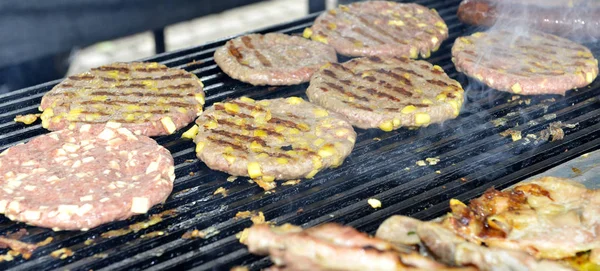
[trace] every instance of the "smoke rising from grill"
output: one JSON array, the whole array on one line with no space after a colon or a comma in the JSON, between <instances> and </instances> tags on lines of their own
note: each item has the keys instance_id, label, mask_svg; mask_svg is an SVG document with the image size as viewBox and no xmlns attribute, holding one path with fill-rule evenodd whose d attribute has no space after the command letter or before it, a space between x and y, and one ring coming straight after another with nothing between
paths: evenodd
<instances>
[{"instance_id":1,"label":"smoke rising from grill","mask_svg":"<svg viewBox=\"0 0 600 271\"><path fill-rule=\"evenodd\" d=\"M459 13L461 20L470 24L513 29L518 28L523 30L534 29L568 38L577 42L596 42L600 36L600 1L594 0L527 0L523 1L511 0L502 1L496 0L465 0L461 5Z\"/></svg>"}]
</instances>

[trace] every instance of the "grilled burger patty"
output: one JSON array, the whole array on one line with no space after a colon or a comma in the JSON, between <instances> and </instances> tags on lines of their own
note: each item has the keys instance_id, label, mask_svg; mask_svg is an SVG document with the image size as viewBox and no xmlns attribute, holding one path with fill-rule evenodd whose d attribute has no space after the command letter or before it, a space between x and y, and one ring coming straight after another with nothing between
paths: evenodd
<instances>
[{"instance_id":1,"label":"grilled burger patty","mask_svg":"<svg viewBox=\"0 0 600 271\"><path fill-rule=\"evenodd\" d=\"M326 45L299 37L276 33L263 34L251 34L230 40L222 47L215 50L214 60L223 71L231 77L255 85L293 85L309 81L311 76L319 67L327 62L337 62L337 57L334 49Z\"/></svg>"},{"instance_id":2,"label":"grilled burger patty","mask_svg":"<svg viewBox=\"0 0 600 271\"><path fill-rule=\"evenodd\" d=\"M338 53L351 56L401 56L413 58L417 58L419 54L424 58L429 57L431 52L435 52L443 41L448 37L448 29L442 18L434 11L417 4L402 4L385 1L368 1L355 3L325 12L318 17L312 27L305 34L315 40L330 44Z\"/></svg>"},{"instance_id":3,"label":"grilled burger patty","mask_svg":"<svg viewBox=\"0 0 600 271\"><path fill-rule=\"evenodd\" d=\"M564 95L567 90L588 85L595 79L598 73L598 63L588 48L563 38L541 32L531 31L528 36L521 36L507 30L496 30L492 32L479 32L472 35L456 39L452 49L452 58L457 70L477 79L492 88L513 93L530 95L537 94L559 94Z\"/></svg>"},{"instance_id":4,"label":"grilled burger patty","mask_svg":"<svg viewBox=\"0 0 600 271\"><path fill-rule=\"evenodd\" d=\"M463 100L463 89L458 82L449 78L440 66L433 66L425 61L417 61L404 58L388 58L371 57L354 59L342 64L333 63L315 74L311 80L307 93L310 101L342 115L348 119L354 126L361 128L379 128L385 131L390 131L405 126L414 127L437 123L458 116Z\"/></svg>"},{"instance_id":5,"label":"grilled burger patty","mask_svg":"<svg viewBox=\"0 0 600 271\"><path fill-rule=\"evenodd\" d=\"M69 77L43 96L40 109L44 111L41 116L43 127L53 131L67 128L74 129L86 124L92 124L92 130L102 129L104 124L109 121L114 121L122 124L136 134L141 135L153 136L171 134L190 123L201 113L204 102L203 84L194 74L178 69L169 68L161 64L155 63L116 63L91 69L91 71Z\"/></svg>"},{"instance_id":6,"label":"grilled burger patty","mask_svg":"<svg viewBox=\"0 0 600 271\"><path fill-rule=\"evenodd\" d=\"M135 214L146 213L151 206L163 202L172 191L174 176L174 162L169 152L149 137L135 135L118 123L110 122L99 132L93 131L90 124L82 124L78 130L63 130L39 136L24 144L11 147L0 155L0 213L4 213L9 219L56 230L86 230L108 222L125 219Z\"/></svg>"},{"instance_id":7,"label":"grilled burger patty","mask_svg":"<svg viewBox=\"0 0 600 271\"><path fill-rule=\"evenodd\" d=\"M255 101L249 98L243 97L238 99L215 104L207 109L196 121L199 126L199 131L195 141L197 145L196 151L199 159L205 162L209 168L226 172L236 176L247 176L265 182L271 182L275 179L282 180L300 178L311 178L319 171L324 168L339 166L350 153L354 145L356 134L350 124L336 115L297 97Z\"/></svg>"}]
</instances>

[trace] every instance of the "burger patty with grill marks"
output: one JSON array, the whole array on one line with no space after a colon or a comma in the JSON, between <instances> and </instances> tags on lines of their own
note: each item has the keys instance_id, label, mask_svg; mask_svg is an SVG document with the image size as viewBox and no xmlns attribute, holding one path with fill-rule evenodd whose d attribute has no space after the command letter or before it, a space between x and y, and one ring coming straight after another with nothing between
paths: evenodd
<instances>
[{"instance_id":1,"label":"burger patty with grill marks","mask_svg":"<svg viewBox=\"0 0 600 271\"><path fill-rule=\"evenodd\" d=\"M321 169L339 166L350 153L354 145L356 134L350 124L337 115L296 97L255 101L246 97L217 103L207 109L196 121L200 131L195 139L197 155L209 168L226 172L236 176L248 176L254 179L265 189L274 187L273 179L282 180L301 178L311 178Z\"/></svg>"},{"instance_id":2,"label":"burger patty with grill marks","mask_svg":"<svg viewBox=\"0 0 600 271\"><path fill-rule=\"evenodd\" d=\"M314 75L307 90L310 101L342 115L348 119L354 126L361 128L379 128L385 131L390 131L405 126L412 127L423 126L433 123L437 123L458 116L463 100L463 90L460 84L447 76L441 67L432 65L425 61L417 61L404 58L398 58L390 57L385 59L378 57L367 57L354 59L342 64L333 63L325 67Z\"/></svg>"},{"instance_id":3,"label":"burger patty with grill marks","mask_svg":"<svg viewBox=\"0 0 600 271\"><path fill-rule=\"evenodd\" d=\"M302 38L278 33L263 34L250 34L230 40L222 47L215 51L214 60L223 71L231 77L255 85L293 85L309 81L312 74L322 65L330 61L337 62L337 57L334 49L327 45Z\"/></svg>"},{"instance_id":4,"label":"burger patty with grill marks","mask_svg":"<svg viewBox=\"0 0 600 271\"><path fill-rule=\"evenodd\" d=\"M572 41L549 34L531 30L526 36L509 30L500 29L489 32L478 32L468 36L457 38L452 48L452 58L457 70L477 79L490 87L503 91L526 95L545 94L558 94L563 95L570 89L583 87L593 82L598 73L598 63L589 49Z\"/></svg>"},{"instance_id":5,"label":"burger patty with grill marks","mask_svg":"<svg viewBox=\"0 0 600 271\"><path fill-rule=\"evenodd\" d=\"M448 37L448 29L442 18L436 12L418 4L402 4L385 1L369 1L355 3L345 6L341 5L337 8L321 14L316 20L313 26L305 31L305 37L311 36L311 39L327 43L334 47L338 53L351 56L399 56L416 58L420 55L425 58L429 57L431 52L435 52L443 41Z\"/></svg>"},{"instance_id":6,"label":"burger patty with grill marks","mask_svg":"<svg viewBox=\"0 0 600 271\"><path fill-rule=\"evenodd\" d=\"M56 230L86 230L108 222L126 219L136 214L145 213L154 205L165 201L172 190L174 177L174 162L170 152L148 137L135 135L119 123L109 122L100 131L93 131L90 124L84 124L77 130L62 130L39 136L24 144L13 146L0 155L0 212L11 220L24 222L31 225L52 228Z\"/></svg>"},{"instance_id":7,"label":"burger patty with grill marks","mask_svg":"<svg viewBox=\"0 0 600 271\"><path fill-rule=\"evenodd\" d=\"M169 68L164 65L156 63L116 63L95 68L87 72L69 77L43 96L40 109L44 111L41 116L43 127L53 131L67 128L75 129L85 124L92 124L92 130L101 129L106 122L111 121L120 123L126 128L138 135L153 136L171 134L190 123L201 113L204 102L203 83L193 74L179 69Z\"/></svg>"}]
</instances>

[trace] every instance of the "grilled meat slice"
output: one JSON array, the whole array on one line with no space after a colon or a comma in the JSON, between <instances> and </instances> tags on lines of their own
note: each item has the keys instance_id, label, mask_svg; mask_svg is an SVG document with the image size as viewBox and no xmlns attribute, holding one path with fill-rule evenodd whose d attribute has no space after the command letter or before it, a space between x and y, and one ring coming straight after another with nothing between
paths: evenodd
<instances>
[{"instance_id":1,"label":"grilled meat slice","mask_svg":"<svg viewBox=\"0 0 600 271\"><path fill-rule=\"evenodd\" d=\"M488 190L479 198L472 200L468 206L456 200L451 201L452 214L445 219L444 224L461 236L473 242L481 242L491 247L497 247L524 251L539 258L552 259L560 259L574 256L580 252L600 249L599 231L600 227L600 192L596 190L589 190L582 185L566 179L550 177L544 177L533 181L518 185L506 191Z\"/></svg>"},{"instance_id":2,"label":"grilled meat slice","mask_svg":"<svg viewBox=\"0 0 600 271\"><path fill-rule=\"evenodd\" d=\"M533 257L523 252L508 249L494 248L488 248L467 241L454 233L440 224L432 222L424 222L418 226L417 231L418 235L426 246L438 257L443 261L449 264L454 264L463 266L470 265L477 267L480 271L546 271L550 270L561 271L571 269L559 263L545 260L538 261Z\"/></svg>"},{"instance_id":3,"label":"grilled meat slice","mask_svg":"<svg viewBox=\"0 0 600 271\"><path fill-rule=\"evenodd\" d=\"M302 231L297 228L283 227L272 227L263 224L255 225L248 229L247 238L243 241L252 253L270 256L276 266L270 270L298 271L303 270L392 270L396 271L407 270L473 270L470 268L450 268L414 252L408 254L391 251L392 245L382 240L370 237L352 228L335 224L326 224Z\"/></svg>"}]
</instances>

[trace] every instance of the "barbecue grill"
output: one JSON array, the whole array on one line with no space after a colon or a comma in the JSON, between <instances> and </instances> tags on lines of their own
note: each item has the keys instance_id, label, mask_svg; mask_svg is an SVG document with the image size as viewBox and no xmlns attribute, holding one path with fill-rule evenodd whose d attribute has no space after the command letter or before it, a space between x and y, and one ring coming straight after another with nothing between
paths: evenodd
<instances>
[{"instance_id":1,"label":"barbecue grill","mask_svg":"<svg viewBox=\"0 0 600 271\"><path fill-rule=\"evenodd\" d=\"M72 270L115 270L164 269L227 270L233 266L244 265L256 270L271 265L267 258L251 255L234 236L252 223L247 219L233 219L238 211L262 211L267 219L278 224L291 223L308 227L327 222L339 222L372 233L384 219L394 214L408 215L421 219L431 219L448 211L448 200L453 197L465 201L478 196L489 187L503 188L600 147L600 79L583 89L569 91L566 96L521 96L485 89L458 73L451 62L450 50L455 38L472 33L474 29L460 23L455 15L460 0L425 0L417 2L437 10L449 27L451 37L427 60L444 68L450 77L458 80L466 90L466 103L460 116L456 119L414 130L402 129L391 132L357 129L358 136L354 151L339 168L326 170L293 186L278 186L273 192L266 192L242 176L230 183L227 174L209 169L195 157L193 142L180 139L181 133L155 138L158 142L170 150L176 162L176 178L173 193L164 204L151 209L149 214L100 226L85 232L56 232L9 221L6 217L0 217L0 234L6 235L25 228L30 234L20 240L34 244L52 236L52 242L35 250L28 260L18 256L13 260L0 262L0 269L29 270L67 269ZM221 72L212 59L213 51L227 41L221 41L157 56L148 59L195 73L205 84L207 106L219 101L244 95L258 99L304 95L307 84L287 87L255 87L232 79ZM30 126L13 122L14 115L36 113L41 97L59 81L52 82L0 95L0 150L47 132L38 122ZM258 31L298 34L311 24L318 14L312 14L299 20ZM577 125L564 128L564 139L552 141L539 139L540 132L556 121ZM514 141L511 137L499 135L509 129L521 132L522 139ZM203 238L181 238L184 234L196 229L205 234ZM420 167L416 161L438 157L439 163ZM381 209L374 209L366 203L369 198L379 199L383 205ZM228 196L212 195L220 186L228 190ZM52 253L63 248L71 250L73 255ZM0 249L0 254L6 254L9 249ZM597 57L600 49L592 48Z\"/></svg>"}]
</instances>

